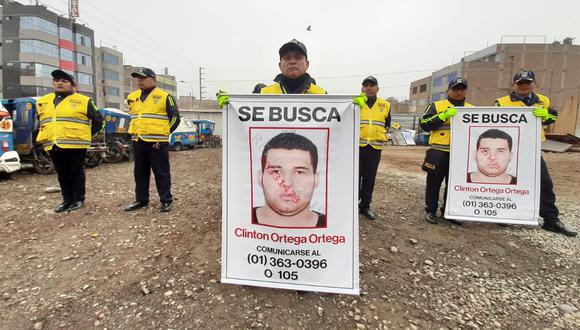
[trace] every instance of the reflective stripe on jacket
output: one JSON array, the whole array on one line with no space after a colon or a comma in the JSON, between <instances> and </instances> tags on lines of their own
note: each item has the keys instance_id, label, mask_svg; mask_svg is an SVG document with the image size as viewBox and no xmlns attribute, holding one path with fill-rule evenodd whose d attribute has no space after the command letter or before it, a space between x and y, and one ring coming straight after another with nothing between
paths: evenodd
<instances>
[{"instance_id":1,"label":"reflective stripe on jacket","mask_svg":"<svg viewBox=\"0 0 580 330\"><path fill-rule=\"evenodd\" d=\"M360 112L360 135L359 146L371 145L373 148L381 150L387 140L386 134L388 129L387 124L387 119L389 115L391 107L390 102L378 97L377 98L371 109L365 105Z\"/></svg>"},{"instance_id":2,"label":"reflective stripe on jacket","mask_svg":"<svg viewBox=\"0 0 580 330\"><path fill-rule=\"evenodd\" d=\"M86 96L76 93L67 96L55 107L54 102L56 95L54 92L41 97L37 102L37 109L39 121L39 132L36 141L42 145L46 151L51 150L54 145L64 149L86 149L90 147L91 143L91 122L88 117L87 111L90 98Z\"/></svg>"},{"instance_id":3,"label":"reflective stripe on jacket","mask_svg":"<svg viewBox=\"0 0 580 330\"><path fill-rule=\"evenodd\" d=\"M141 96L142 90L138 90L133 92L128 95L127 100L129 107L129 112L132 119L127 133L132 134L132 139L136 140L140 139L149 142L169 142L170 128L169 118L167 114L167 103L168 93L158 88L154 88L143 102Z\"/></svg>"}]
</instances>

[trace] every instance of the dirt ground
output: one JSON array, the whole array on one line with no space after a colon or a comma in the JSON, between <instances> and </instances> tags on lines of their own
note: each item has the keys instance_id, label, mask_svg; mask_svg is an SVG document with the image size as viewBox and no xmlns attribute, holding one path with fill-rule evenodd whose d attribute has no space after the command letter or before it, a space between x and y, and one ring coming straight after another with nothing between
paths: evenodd
<instances>
[{"instance_id":1,"label":"dirt ground","mask_svg":"<svg viewBox=\"0 0 580 330\"><path fill-rule=\"evenodd\" d=\"M446 223L431 225L423 220L424 173L419 168L426 149L418 147L391 147L383 152L373 203L379 217L375 222L360 219L361 296L310 293L220 284L221 184L221 149L201 149L171 154L175 208L168 214L158 213L158 201L146 209L129 214L121 209L133 200L132 163L106 164L87 170L87 206L80 211L56 215L52 210L60 201L60 193L44 193L46 187L58 185L55 175L41 176L23 171L0 185L0 329L186 329L190 328L355 329L489 329L576 329L580 328L580 240L522 226L499 227L494 225L470 224L459 227ZM544 155L555 183L563 220L569 226L580 229L580 207L578 203L580 176L580 153ZM156 195L152 184L152 201Z\"/></svg>"}]
</instances>

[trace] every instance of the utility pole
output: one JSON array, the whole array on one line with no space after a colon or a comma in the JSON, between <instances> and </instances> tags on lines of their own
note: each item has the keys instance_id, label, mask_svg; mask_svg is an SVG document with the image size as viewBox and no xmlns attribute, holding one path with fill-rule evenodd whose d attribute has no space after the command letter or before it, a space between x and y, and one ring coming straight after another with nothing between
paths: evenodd
<instances>
[{"instance_id":1,"label":"utility pole","mask_svg":"<svg viewBox=\"0 0 580 330\"><path fill-rule=\"evenodd\" d=\"M204 68L203 67L199 67L199 99L200 109L203 98L203 94L205 93L204 88L205 90L205 86L203 86L202 81L206 79L202 78L205 73L203 71Z\"/></svg>"}]
</instances>

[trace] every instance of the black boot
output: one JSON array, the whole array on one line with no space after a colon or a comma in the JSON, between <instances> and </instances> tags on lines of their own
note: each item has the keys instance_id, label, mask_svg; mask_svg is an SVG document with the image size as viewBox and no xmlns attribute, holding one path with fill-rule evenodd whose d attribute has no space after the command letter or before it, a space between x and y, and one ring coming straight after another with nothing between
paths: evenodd
<instances>
[{"instance_id":1,"label":"black boot","mask_svg":"<svg viewBox=\"0 0 580 330\"><path fill-rule=\"evenodd\" d=\"M364 216L369 220L375 220L376 218L375 214L369 209L360 209L358 213Z\"/></svg>"},{"instance_id":2,"label":"black boot","mask_svg":"<svg viewBox=\"0 0 580 330\"><path fill-rule=\"evenodd\" d=\"M70 206L72 203L69 201L64 201L58 205L55 209L54 211L58 213L61 212L67 211Z\"/></svg>"},{"instance_id":3,"label":"black boot","mask_svg":"<svg viewBox=\"0 0 580 330\"><path fill-rule=\"evenodd\" d=\"M80 209L85 206L83 201L76 201L71 204L67 210L68 211L75 211Z\"/></svg>"},{"instance_id":4,"label":"black boot","mask_svg":"<svg viewBox=\"0 0 580 330\"><path fill-rule=\"evenodd\" d=\"M435 212L426 212L425 216L425 220L430 223L435 224L439 223Z\"/></svg>"},{"instance_id":5,"label":"black boot","mask_svg":"<svg viewBox=\"0 0 580 330\"><path fill-rule=\"evenodd\" d=\"M131 204L124 209L124 211L133 211L144 207L148 205L148 202L138 202L138 201Z\"/></svg>"},{"instance_id":6,"label":"black boot","mask_svg":"<svg viewBox=\"0 0 580 330\"><path fill-rule=\"evenodd\" d=\"M551 231L553 232L562 234L566 236L573 237L577 236L577 232L567 228L566 227L561 221L557 219L558 220L548 221L544 221L544 223L542 227L544 230Z\"/></svg>"}]
</instances>

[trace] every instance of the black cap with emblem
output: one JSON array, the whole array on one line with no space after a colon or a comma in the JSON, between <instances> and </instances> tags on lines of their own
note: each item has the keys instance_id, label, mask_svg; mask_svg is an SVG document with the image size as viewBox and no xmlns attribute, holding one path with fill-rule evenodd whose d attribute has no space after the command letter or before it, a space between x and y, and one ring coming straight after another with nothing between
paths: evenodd
<instances>
[{"instance_id":1,"label":"black cap with emblem","mask_svg":"<svg viewBox=\"0 0 580 330\"><path fill-rule=\"evenodd\" d=\"M51 76L53 77L53 80L59 79L63 79L68 81L71 82L72 85L76 85L76 83L73 75L70 74L62 70L58 69L51 72Z\"/></svg>"},{"instance_id":2,"label":"black cap with emblem","mask_svg":"<svg viewBox=\"0 0 580 330\"><path fill-rule=\"evenodd\" d=\"M307 59L307 53L306 46L302 43L296 39L292 39L292 40L284 44L279 50L279 56L282 57L287 53L290 51L296 51L303 54Z\"/></svg>"},{"instance_id":3,"label":"black cap with emblem","mask_svg":"<svg viewBox=\"0 0 580 330\"><path fill-rule=\"evenodd\" d=\"M459 77L458 77L454 79L448 84L448 89L453 89L453 88L458 86L461 85L465 88L468 88L468 82L466 79Z\"/></svg>"},{"instance_id":4,"label":"black cap with emblem","mask_svg":"<svg viewBox=\"0 0 580 330\"><path fill-rule=\"evenodd\" d=\"M156 79L156 75L155 73L152 69L146 68L141 68L140 70L132 73L131 72L131 76L137 78L146 78L148 77Z\"/></svg>"},{"instance_id":5,"label":"black cap with emblem","mask_svg":"<svg viewBox=\"0 0 580 330\"><path fill-rule=\"evenodd\" d=\"M535 81L535 75L533 71L529 71L523 70L514 75L513 82L517 84L518 83L524 81L532 82Z\"/></svg>"},{"instance_id":6,"label":"black cap with emblem","mask_svg":"<svg viewBox=\"0 0 580 330\"><path fill-rule=\"evenodd\" d=\"M378 81L375 77L371 76L368 76L363 80L362 85L364 85L368 83L375 85L378 85Z\"/></svg>"}]
</instances>

